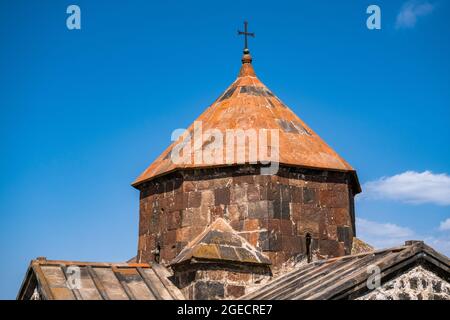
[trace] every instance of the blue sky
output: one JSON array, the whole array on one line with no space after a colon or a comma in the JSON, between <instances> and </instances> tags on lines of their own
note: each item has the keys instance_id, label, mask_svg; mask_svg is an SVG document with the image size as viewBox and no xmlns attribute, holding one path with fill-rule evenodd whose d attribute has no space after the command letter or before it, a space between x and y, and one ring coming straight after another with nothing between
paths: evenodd
<instances>
[{"instance_id":1,"label":"blue sky","mask_svg":"<svg viewBox=\"0 0 450 320\"><path fill-rule=\"evenodd\" d=\"M137 176L170 142L173 129L187 127L235 78L240 66L242 40L235 34L246 18L257 37L249 41L255 68L260 79L357 170L365 192L357 200L358 236L379 247L400 244L407 239L422 239L450 256L450 147L450 41L450 4L445 1L249 1L243 2L219 1L29 1L1 1L0 8L0 231L0 298L14 298L31 259L40 256L56 259L104 261L122 261L135 255L137 248L138 192L129 185ZM368 30L366 9L372 3L381 7L382 30ZM81 7L81 30L67 30L66 9L72 3Z\"/></svg>"}]
</instances>

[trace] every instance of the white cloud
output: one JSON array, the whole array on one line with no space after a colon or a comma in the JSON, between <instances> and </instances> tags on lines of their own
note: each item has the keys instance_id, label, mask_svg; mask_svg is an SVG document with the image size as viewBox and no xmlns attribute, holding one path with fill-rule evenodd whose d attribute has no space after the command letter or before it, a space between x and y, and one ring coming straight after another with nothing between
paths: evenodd
<instances>
[{"instance_id":1,"label":"white cloud","mask_svg":"<svg viewBox=\"0 0 450 320\"><path fill-rule=\"evenodd\" d=\"M387 199L396 200L413 204L430 203L441 205L450 205L450 177L446 174L437 174L427 171L420 173L413 171L408 171L403 173L389 177L383 177L377 180L368 182L364 184L362 198Z\"/></svg>"},{"instance_id":2,"label":"white cloud","mask_svg":"<svg viewBox=\"0 0 450 320\"><path fill-rule=\"evenodd\" d=\"M425 243L430 246L435 250L447 256L448 257L450 257L450 237L438 237L430 236L424 238Z\"/></svg>"},{"instance_id":3,"label":"white cloud","mask_svg":"<svg viewBox=\"0 0 450 320\"><path fill-rule=\"evenodd\" d=\"M447 218L447 219L441 222L439 228L439 230L443 231L447 231L450 230L450 218Z\"/></svg>"},{"instance_id":4,"label":"white cloud","mask_svg":"<svg viewBox=\"0 0 450 320\"><path fill-rule=\"evenodd\" d=\"M410 240L423 240L425 243L444 255L450 256L450 235L439 236L429 235L424 236L418 234L411 229L407 227L396 225L398 224L371 221L366 219L356 218L357 237L371 245L377 249L382 249L404 245L405 241ZM450 223L450 218L442 222L446 225Z\"/></svg>"},{"instance_id":5,"label":"white cloud","mask_svg":"<svg viewBox=\"0 0 450 320\"><path fill-rule=\"evenodd\" d=\"M399 226L395 224L389 223L382 223L368 220L360 218L356 218L356 224L357 236L371 245L378 249L387 248L400 245L403 245L406 240L412 240L415 236L414 231L406 227Z\"/></svg>"},{"instance_id":6,"label":"white cloud","mask_svg":"<svg viewBox=\"0 0 450 320\"><path fill-rule=\"evenodd\" d=\"M425 16L434 11L435 5L430 3L426 1L416 1L408 1L404 3L397 17L396 22L396 29L403 28L413 28L417 21L418 17Z\"/></svg>"}]
</instances>

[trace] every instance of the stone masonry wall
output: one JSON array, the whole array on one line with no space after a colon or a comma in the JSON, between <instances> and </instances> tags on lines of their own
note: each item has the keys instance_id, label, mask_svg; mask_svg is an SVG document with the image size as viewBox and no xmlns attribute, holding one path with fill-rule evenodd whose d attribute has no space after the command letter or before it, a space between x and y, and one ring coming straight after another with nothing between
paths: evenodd
<instances>
[{"instance_id":1,"label":"stone masonry wall","mask_svg":"<svg viewBox=\"0 0 450 320\"><path fill-rule=\"evenodd\" d=\"M450 300L450 283L441 278L437 275L421 266L417 266L396 278L382 285L382 286L367 294L357 299L359 300Z\"/></svg>"},{"instance_id":2,"label":"stone masonry wall","mask_svg":"<svg viewBox=\"0 0 450 320\"><path fill-rule=\"evenodd\" d=\"M244 166L212 169L202 169L181 171L170 174L140 185L140 211L138 261L152 261L156 259L163 263L168 263L180 252L185 245L201 232L216 218L221 217L229 221L230 225L249 241L253 245L262 250L271 260L276 268L289 258L306 253L305 237L308 233L311 237L311 250L325 257L339 256L350 253L354 231L353 195L351 189L351 177L348 173L300 169L281 167L277 175L268 176L259 174L259 168L255 166Z\"/></svg>"},{"instance_id":3,"label":"stone masonry wall","mask_svg":"<svg viewBox=\"0 0 450 320\"><path fill-rule=\"evenodd\" d=\"M174 284L181 290L186 298L192 300L236 299L247 293L247 289L251 286L258 284L262 281L270 279L271 275L269 267L255 266L244 266L222 265L214 263L206 263L202 264L187 265L184 267L179 267L175 270L173 280Z\"/></svg>"}]
</instances>

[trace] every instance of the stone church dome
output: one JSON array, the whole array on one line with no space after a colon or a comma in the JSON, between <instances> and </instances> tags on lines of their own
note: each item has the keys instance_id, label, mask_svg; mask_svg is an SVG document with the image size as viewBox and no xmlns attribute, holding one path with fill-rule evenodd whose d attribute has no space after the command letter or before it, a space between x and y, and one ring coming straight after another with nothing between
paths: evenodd
<instances>
[{"instance_id":1,"label":"stone church dome","mask_svg":"<svg viewBox=\"0 0 450 320\"><path fill-rule=\"evenodd\" d=\"M240 296L246 291L246 287L271 276L272 271L279 270L288 261L336 257L351 254L353 239L356 235L354 204L354 196L361 191L355 170L256 77L249 50L245 47L239 76L213 104L209 107L132 183L140 192L140 210L137 262L154 262L172 266L176 285L190 298L199 299L206 297Z\"/></svg>"},{"instance_id":2,"label":"stone church dome","mask_svg":"<svg viewBox=\"0 0 450 320\"><path fill-rule=\"evenodd\" d=\"M360 192L356 171L316 133L257 78L252 63L252 57L247 49L243 55L241 68L237 78L187 129L190 139L188 143L194 145L193 138L196 130L195 123L200 124L203 132L210 130L218 130L224 133L227 131L252 129L256 131L275 129L279 131L278 145L274 146L274 141L267 141L267 152L256 152L253 162L264 162L270 161L269 155L271 151L278 152L278 162L283 165L306 168L331 170L351 173L354 178L355 193ZM191 146L188 151L187 161L175 164L170 154L174 151L175 146L186 143L186 137L182 136L171 144L133 183L136 188L142 183L171 172L184 169L220 167L241 164L238 160L242 154L247 160L251 160L249 146L234 151L234 157L227 159L226 142L220 147L224 149L220 156L215 158L213 163L205 161L196 161L197 147ZM201 141L201 148L206 148L211 141L207 139Z\"/></svg>"}]
</instances>

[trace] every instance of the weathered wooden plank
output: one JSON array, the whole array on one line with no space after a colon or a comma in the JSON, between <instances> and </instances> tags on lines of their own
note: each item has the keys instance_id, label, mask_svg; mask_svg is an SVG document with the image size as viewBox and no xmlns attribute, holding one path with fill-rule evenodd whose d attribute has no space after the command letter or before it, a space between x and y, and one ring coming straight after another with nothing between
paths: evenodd
<instances>
[{"instance_id":1,"label":"weathered wooden plank","mask_svg":"<svg viewBox=\"0 0 450 320\"><path fill-rule=\"evenodd\" d=\"M420 251L408 259L407 259L402 262L398 263L392 267L387 268L380 273L381 280L381 284L388 281L392 278L392 274L394 274L400 270L405 270L409 268L422 261L427 261L438 268L443 270L448 273L448 267L446 270L444 265L439 261L429 254ZM362 278L364 279L352 288L341 293L337 296L330 298L334 300L351 298L353 299L357 297L365 294L371 291L367 288L366 279ZM357 280L355 278L355 283Z\"/></svg>"},{"instance_id":2,"label":"weathered wooden plank","mask_svg":"<svg viewBox=\"0 0 450 320\"><path fill-rule=\"evenodd\" d=\"M38 284L36 278L36 276L30 264L30 265L27 270L25 278L23 280L18 293L16 297L16 300L28 300L33 294L35 288Z\"/></svg>"},{"instance_id":3,"label":"weathered wooden plank","mask_svg":"<svg viewBox=\"0 0 450 320\"><path fill-rule=\"evenodd\" d=\"M338 260L330 264L324 264L317 268L313 268L310 272L308 272L300 277L293 280L286 284L280 284L280 288L277 288L262 297L258 297L258 299L284 299L292 293L303 288L311 283L319 281L321 277L329 273L331 268L338 269L352 261L351 259L341 259L343 260Z\"/></svg>"},{"instance_id":4,"label":"weathered wooden plank","mask_svg":"<svg viewBox=\"0 0 450 320\"><path fill-rule=\"evenodd\" d=\"M328 266L324 264L320 266L315 268L314 266L301 269L294 273L289 277L276 282L269 288L264 288L264 290L260 290L252 299L259 300L274 299L278 297L284 293L288 291L293 287L295 287L302 283L302 280L306 278L315 273L319 272Z\"/></svg>"},{"instance_id":5,"label":"weathered wooden plank","mask_svg":"<svg viewBox=\"0 0 450 320\"><path fill-rule=\"evenodd\" d=\"M436 260L440 262L443 267L444 265L447 270L450 268L450 259L436 251L432 248L426 245L427 244L422 244L423 250L427 255L432 257Z\"/></svg>"},{"instance_id":6,"label":"weathered wooden plank","mask_svg":"<svg viewBox=\"0 0 450 320\"><path fill-rule=\"evenodd\" d=\"M172 297L173 299L178 300L184 300L186 299L179 289L171 282L169 280L170 274L168 270L162 266L158 264L152 264L152 269L153 269L156 276L158 277L161 282L165 287Z\"/></svg>"},{"instance_id":7,"label":"weathered wooden plank","mask_svg":"<svg viewBox=\"0 0 450 320\"><path fill-rule=\"evenodd\" d=\"M274 279L267 284L244 296L239 299L245 300L257 299L264 296L266 294L277 288L279 288L290 281L295 280L302 276L303 274L318 266L314 262L304 266L299 267L299 269L293 271L282 275Z\"/></svg>"},{"instance_id":8,"label":"weathered wooden plank","mask_svg":"<svg viewBox=\"0 0 450 320\"><path fill-rule=\"evenodd\" d=\"M147 263L131 263L121 262L117 263L101 262L91 262L77 261L55 260L41 260L37 259L32 261L36 264L51 266L57 266L64 265L67 267L73 265L81 267L87 266L98 267L126 267L133 268L140 267L144 268L151 267L151 264Z\"/></svg>"},{"instance_id":9,"label":"weathered wooden plank","mask_svg":"<svg viewBox=\"0 0 450 320\"><path fill-rule=\"evenodd\" d=\"M131 290L128 286L126 281L124 277L117 269L113 268L112 267L112 271L115 276L119 282L123 289L126 294L130 300L136 300L136 298Z\"/></svg>"},{"instance_id":10,"label":"weathered wooden plank","mask_svg":"<svg viewBox=\"0 0 450 320\"><path fill-rule=\"evenodd\" d=\"M437 268L442 269L443 273L447 274L446 280L449 281L450 275L450 267L440 261L436 259L435 258L434 256L424 253L423 259L427 261L433 265Z\"/></svg>"},{"instance_id":11,"label":"weathered wooden plank","mask_svg":"<svg viewBox=\"0 0 450 320\"><path fill-rule=\"evenodd\" d=\"M38 284L38 286L42 295L44 299L49 300L53 300L54 298L53 294L50 289L50 287L47 280L38 263L32 263L32 268L36 276Z\"/></svg>"},{"instance_id":12,"label":"weathered wooden plank","mask_svg":"<svg viewBox=\"0 0 450 320\"><path fill-rule=\"evenodd\" d=\"M153 295L155 299L160 300L164 300L163 296L159 293L166 291L166 289L162 284L159 279L156 275L152 278L141 268L137 268L137 270L145 283ZM150 271L152 269L146 269L146 271ZM171 298L169 294L169 299Z\"/></svg>"},{"instance_id":13,"label":"weathered wooden plank","mask_svg":"<svg viewBox=\"0 0 450 320\"><path fill-rule=\"evenodd\" d=\"M306 268L302 267L301 269L290 272L275 279L268 284L263 286L248 294L240 298L244 300L251 299L266 299L270 298L267 295L276 290L281 291L283 290L284 286L289 286L287 282L292 280L291 286L295 284L301 275L299 273L303 271ZM355 255L351 255L342 257L338 257L312 263L307 266L310 268L315 267L317 272L325 264L330 265L335 263L334 267L336 267L336 261L341 263L349 260L353 260L357 258L364 257L369 255L374 256L378 256L386 253L386 250L377 250L367 253L362 253ZM389 252L397 252L405 249L405 246L401 246L390 249ZM309 273L308 276L312 276Z\"/></svg>"},{"instance_id":14,"label":"weathered wooden plank","mask_svg":"<svg viewBox=\"0 0 450 320\"><path fill-rule=\"evenodd\" d=\"M369 275L366 269L361 269L358 273L353 276L350 280L348 279L337 281L335 284L328 287L323 291L312 295L306 298L311 300L318 299L329 299L339 293L344 291L367 278ZM414 255L418 252L420 252L421 248L417 246L413 246L405 248L406 249L397 253L393 253L389 254L383 258L376 261L372 264L379 267L382 272L389 267Z\"/></svg>"},{"instance_id":15,"label":"weathered wooden plank","mask_svg":"<svg viewBox=\"0 0 450 320\"><path fill-rule=\"evenodd\" d=\"M280 281L277 281L266 286L261 290L257 290L262 293L257 295L252 299L269 299L273 295L279 292L286 290L292 287L295 287L302 283L303 279L311 279L308 277L314 277L319 276L321 272L333 264L339 264L343 263L344 259L336 262L334 258L332 262L328 261L326 263L323 261L318 262L309 264L307 267L303 267L295 271L289 273L287 277L280 277Z\"/></svg>"},{"instance_id":16,"label":"weathered wooden plank","mask_svg":"<svg viewBox=\"0 0 450 320\"><path fill-rule=\"evenodd\" d=\"M74 295L76 300L83 300L83 299L78 289L76 288L71 288L72 291ZM68 283L68 278L67 269L65 265L61 265L61 269L65 279L66 283Z\"/></svg>"},{"instance_id":17,"label":"weathered wooden plank","mask_svg":"<svg viewBox=\"0 0 450 320\"><path fill-rule=\"evenodd\" d=\"M106 291L100 279L96 273L93 269L92 266L86 266L86 269L93 282L99 293L104 300L110 300L109 296Z\"/></svg>"},{"instance_id":18,"label":"weathered wooden plank","mask_svg":"<svg viewBox=\"0 0 450 320\"><path fill-rule=\"evenodd\" d=\"M140 274L136 268L120 268L116 270L116 274L120 274L123 278L124 282L128 287L134 296L136 300L154 300L156 299L154 295L149 288Z\"/></svg>"},{"instance_id":19,"label":"weathered wooden plank","mask_svg":"<svg viewBox=\"0 0 450 320\"><path fill-rule=\"evenodd\" d=\"M340 295L330 296L330 299L336 300L345 299L351 295L355 292L359 292L359 296L360 295L366 294L361 291L364 288L368 289L364 292L368 292L371 290L367 286L367 282L368 276L362 273L351 279L351 284L350 289L343 290L338 287L336 290ZM415 255L410 258L398 264L393 267L385 269L383 272L380 272L381 284L391 279L390 275L402 269L407 267L409 265L415 264L420 258L419 256Z\"/></svg>"},{"instance_id":20,"label":"weathered wooden plank","mask_svg":"<svg viewBox=\"0 0 450 320\"><path fill-rule=\"evenodd\" d=\"M356 259L350 260L338 268L331 269L326 271L323 276L318 278L313 281L308 281L306 285L285 296L285 299L304 299L310 295L320 291L327 287L331 284L343 278L344 279L360 267L375 259L375 255L370 254Z\"/></svg>"},{"instance_id":21,"label":"weathered wooden plank","mask_svg":"<svg viewBox=\"0 0 450 320\"><path fill-rule=\"evenodd\" d=\"M50 266L41 264L40 268L44 274L47 280L49 287L53 294L53 298L57 300L71 300L76 299L71 289L67 286L67 282L63 271L60 266L56 266L54 265Z\"/></svg>"}]
</instances>

